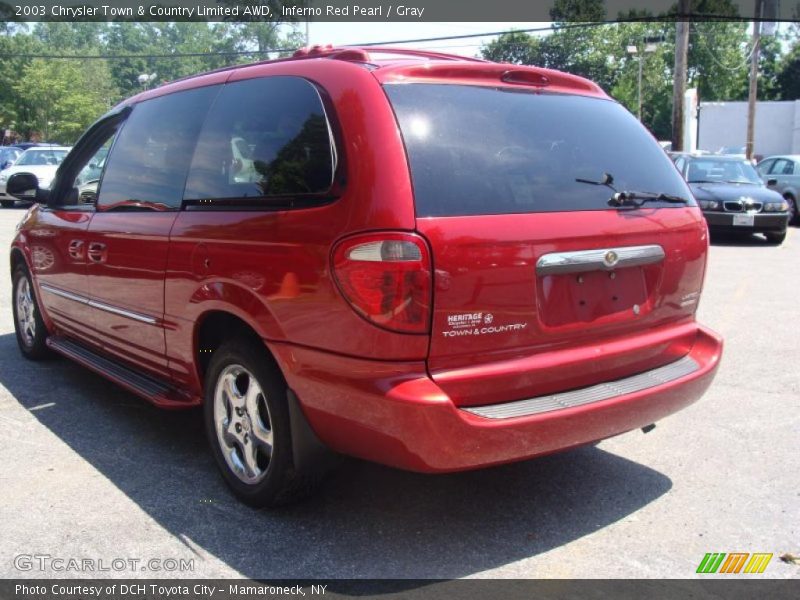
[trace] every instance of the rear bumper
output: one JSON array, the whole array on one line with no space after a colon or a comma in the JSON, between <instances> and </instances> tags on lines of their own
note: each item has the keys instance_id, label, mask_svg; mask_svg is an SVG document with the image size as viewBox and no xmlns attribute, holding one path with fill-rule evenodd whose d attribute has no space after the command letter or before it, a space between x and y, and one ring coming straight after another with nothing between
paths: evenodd
<instances>
[{"instance_id":1,"label":"rear bumper","mask_svg":"<svg viewBox=\"0 0 800 600\"><path fill-rule=\"evenodd\" d=\"M710 229L714 231L737 232L781 232L787 229L788 221L788 213L765 214L761 213L753 215L754 221L753 226L741 226L733 224L733 218L735 213L711 212L703 212L704 216Z\"/></svg>"},{"instance_id":2,"label":"rear bumper","mask_svg":"<svg viewBox=\"0 0 800 600\"><path fill-rule=\"evenodd\" d=\"M502 417L481 416L477 407L458 408L427 374L423 362L387 363L350 358L281 344L269 344L281 364L290 386L297 394L306 417L319 438L335 451L400 468L430 473L464 470L525 459L578 446L648 425L676 412L699 399L713 380L722 353L722 340L710 331L698 326L696 338L684 363L693 362L696 366L661 384L658 373L650 386L630 385L620 388L623 393L570 406L504 418L502 410L489 413Z\"/></svg>"}]
</instances>

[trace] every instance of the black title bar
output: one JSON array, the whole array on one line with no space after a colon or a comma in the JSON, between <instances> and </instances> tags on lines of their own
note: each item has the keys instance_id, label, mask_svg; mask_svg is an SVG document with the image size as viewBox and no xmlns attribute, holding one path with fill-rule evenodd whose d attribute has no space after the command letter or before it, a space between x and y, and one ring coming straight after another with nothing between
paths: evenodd
<instances>
[{"instance_id":1,"label":"black title bar","mask_svg":"<svg viewBox=\"0 0 800 600\"><path fill-rule=\"evenodd\" d=\"M140 21L185 21L360 22L490 22L494 21L517 22L559 21L564 19L554 8L554 0L535 2L528 0L413 0L399 2L391 0L361 0L353 2L326 0L46 0L0 1L0 20L16 22L33 21L108 21L117 20ZM607 4L603 16L594 11L569 16L572 21L627 20L639 18L676 18L676 3L669 0L616 0ZM685 20L702 20L725 19L754 20L755 0L732 0L733 11L722 13L716 7L703 12L696 8L695 12L679 17ZM765 0L758 20L789 21L799 19L796 3Z\"/></svg>"}]
</instances>

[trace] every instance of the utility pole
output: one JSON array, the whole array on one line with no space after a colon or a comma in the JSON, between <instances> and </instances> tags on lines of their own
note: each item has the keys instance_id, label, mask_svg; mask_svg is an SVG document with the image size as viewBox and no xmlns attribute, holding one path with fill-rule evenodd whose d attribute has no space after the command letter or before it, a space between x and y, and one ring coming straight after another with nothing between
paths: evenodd
<instances>
[{"instance_id":1,"label":"utility pole","mask_svg":"<svg viewBox=\"0 0 800 600\"><path fill-rule=\"evenodd\" d=\"M758 68L760 49L761 25L761 19L763 15L763 0L755 0L755 9L753 27L751 60L749 82L746 145L745 148L746 157L749 161L753 158L754 148L754 134L758 79Z\"/></svg>"},{"instance_id":2,"label":"utility pole","mask_svg":"<svg viewBox=\"0 0 800 600\"><path fill-rule=\"evenodd\" d=\"M684 98L686 89L689 33L690 0L679 0L676 27L676 37L675 50L673 100L672 121L672 150L677 151L684 151L684 144L683 128L684 122Z\"/></svg>"}]
</instances>

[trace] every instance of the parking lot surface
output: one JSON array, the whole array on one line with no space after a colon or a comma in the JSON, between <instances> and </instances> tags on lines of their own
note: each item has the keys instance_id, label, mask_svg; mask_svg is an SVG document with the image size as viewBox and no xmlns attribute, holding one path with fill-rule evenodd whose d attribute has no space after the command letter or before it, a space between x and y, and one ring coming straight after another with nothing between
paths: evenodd
<instances>
[{"instance_id":1,"label":"parking lot surface","mask_svg":"<svg viewBox=\"0 0 800 600\"><path fill-rule=\"evenodd\" d=\"M798 578L800 566L777 559L784 553L800 555L800 231L794 227L783 246L768 245L759 237L717 240L713 244L698 318L726 338L725 356L713 387L697 404L659 423L652 433L632 432L591 447L514 465L455 475L429 476L407 473L354 460L345 462L316 497L300 505L271 512L251 510L230 496L207 453L199 412L162 412L64 358L35 364L21 358L14 338L8 272L0 280L0 577L56 577L60 576L317 578L602 577L615 578L692 577L706 552L767 552L775 555L761 577ZM0 210L0 247L7 249L24 209ZM94 566L84 571L39 570L40 564L56 559L89 559ZM182 560L193 568L179 573L164 568ZM33 555L51 556L37 562Z\"/></svg>"}]
</instances>

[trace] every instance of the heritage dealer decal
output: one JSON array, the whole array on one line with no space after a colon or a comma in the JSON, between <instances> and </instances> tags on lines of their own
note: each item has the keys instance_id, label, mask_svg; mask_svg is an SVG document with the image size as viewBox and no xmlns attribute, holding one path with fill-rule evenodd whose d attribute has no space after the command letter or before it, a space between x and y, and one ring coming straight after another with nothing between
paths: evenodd
<instances>
[{"instance_id":1,"label":"heritage dealer decal","mask_svg":"<svg viewBox=\"0 0 800 600\"><path fill-rule=\"evenodd\" d=\"M494 316L490 313L476 312L478 313L466 313L452 314L447 316L447 323L449 330L443 331L442 334L447 337L468 336L473 336L502 333L524 330L527 326L527 322L500 325L494 323Z\"/></svg>"}]
</instances>

